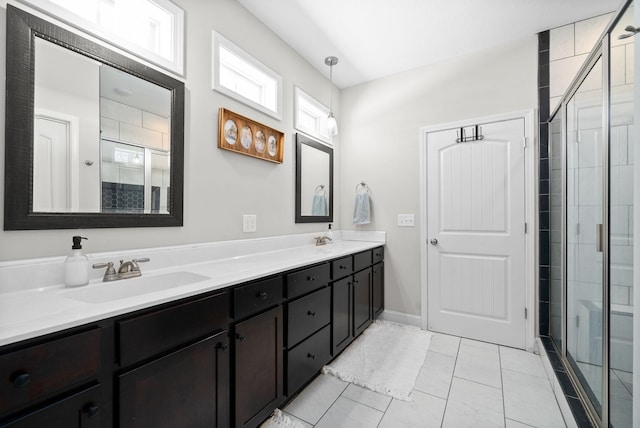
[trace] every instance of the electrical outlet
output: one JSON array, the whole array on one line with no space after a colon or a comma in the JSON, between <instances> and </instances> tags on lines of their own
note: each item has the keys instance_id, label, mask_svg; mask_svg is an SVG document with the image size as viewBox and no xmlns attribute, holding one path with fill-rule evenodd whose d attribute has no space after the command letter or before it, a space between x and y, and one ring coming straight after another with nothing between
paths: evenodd
<instances>
[{"instance_id":1,"label":"electrical outlet","mask_svg":"<svg viewBox=\"0 0 640 428\"><path fill-rule=\"evenodd\" d=\"M243 215L243 232L246 233L256 232L257 230L257 216L255 215Z\"/></svg>"},{"instance_id":2,"label":"electrical outlet","mask_svg":"<svg viewBox=\"0 0 640 428\"><path fill-rule=\"evenodd\" d=\"M398 219L397 223L399 227L414 227L415 225L415 214L398 214Z\"/></svg>"}]
</instances>

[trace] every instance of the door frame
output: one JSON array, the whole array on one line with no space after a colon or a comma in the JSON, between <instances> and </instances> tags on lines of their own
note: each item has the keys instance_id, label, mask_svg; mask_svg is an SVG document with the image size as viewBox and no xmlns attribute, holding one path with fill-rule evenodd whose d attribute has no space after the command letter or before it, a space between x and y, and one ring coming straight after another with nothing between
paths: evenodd
<instances>
[{"instance_id":1,"label":"door frame","mask_svg":"<svg viewBox=\"0 0 640 428\"><path fill-rule=\"evenodd\" d=\"M440 131L468 126L472 124L502 121L518 119L524 119L526 144L524 172L525 176L525 220L528 227L525 236L525 303L528 315L525 321L525 350L530 351L535 351L535 344L536 328L539 315L537 302L538 266L539 259L537 254L538 218L536 214L538 209L537 193L538 173L536 166L539 158L538 151L539 144L534 125L535 114L533 109L469 119L437 125L420 127L420 201L420 258L421 316L421 328L429 330L428 315L428 277L427 254L428 242L427 215L428 211L427 196L427 134Z\"/></svg>"}]
</instances>

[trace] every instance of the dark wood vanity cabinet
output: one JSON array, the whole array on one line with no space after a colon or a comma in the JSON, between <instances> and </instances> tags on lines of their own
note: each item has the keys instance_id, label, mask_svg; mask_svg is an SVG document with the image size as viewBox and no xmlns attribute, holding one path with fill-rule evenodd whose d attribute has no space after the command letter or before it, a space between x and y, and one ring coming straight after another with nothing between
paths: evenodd
<instances>
[{"instance_id":1,"label":"dark wood vanity cabinet","mask_svg":"<svg viewBox=\"0 0 640 428\"><path fill-rule=\"evenodd\" d=\"M348 346L384 309L384 249L380 247L282 274L138 311L57 333L0 348L0 427L25 428L128 427L256 427L266 420L276 407L295 395L318 374L321 368Z\"/></svg>"},{"instance_id":2,"label":"dark wood vanity cabinet","mask_svg":"<svg viewBox=\"0 0 640 428\"><path fill-rule=\"evenodd\" d=\"M229 355L228 336L226 330L117 376L118 382L117 395L119 399L119 428L142 427L169 428L181 426L198 427L229 427Z\"/></svg>"},{"instance_id":3,"label":"dark wood vanity cabinet","mask_svg":"<svg viewBox=\"0 0 640 428\"><path fill-rule=\"evenodd\" d=\"M33 427L50 426L55 427L100 426L101 397L99 384L101 372L101 330L97 328L86 328L82 331L67 334L0 352L0 426L23 427Z\"/></svg>"},{"instance_id":4,"label":"dark wood vanity cabinet","mask_svg":"<svg viewBox=\"0 0 640 428\"><path fill-rule=\"evenodd\" d=\"M234 374L235 398L234 405L235 427L255 427L262 423L283 400L283 317L282 306L278 306L236 324L234 328Z\"/></svg>"},{"instance_id":5,"label":"dark wood vanity cabinet","mask_svg":"<svg viewBox=\"0 0 640 428\"><path fill-rule=\"evenodd\" d=\"M222 292L160 309L155 309L116 321L116 355L122 369L115 373L116 420L119 427L171 427L182 426L205 427L225 427L229 425L230 356L229 341L227 330L230 322L230 301L228 292Z\"/></svg>"}]
</instances>

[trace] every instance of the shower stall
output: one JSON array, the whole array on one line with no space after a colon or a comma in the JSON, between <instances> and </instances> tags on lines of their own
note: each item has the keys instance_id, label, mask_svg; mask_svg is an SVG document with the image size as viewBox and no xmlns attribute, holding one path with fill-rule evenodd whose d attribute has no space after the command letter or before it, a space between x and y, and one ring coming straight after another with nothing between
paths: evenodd
<instances>
[{"instance_id":1,"label":"shower stall","mask_svg":"<svg viewBox=\"0 0 640 428\"><path fill-rule=\"evenodd\" d=\"M588 411L595 426L640 427L640 402L638 394L640 294L639 281L640 254L637 237L640 229L640 168L640 148L636 147L639 118L638 92L634 83L637 76L635 63L640 58L634 36L640 22L633 1L627 1L595 47L558 107L552 115L549 124L550 140L550 309L549 332L566 369Z\"/></svg>"}]
</instances>

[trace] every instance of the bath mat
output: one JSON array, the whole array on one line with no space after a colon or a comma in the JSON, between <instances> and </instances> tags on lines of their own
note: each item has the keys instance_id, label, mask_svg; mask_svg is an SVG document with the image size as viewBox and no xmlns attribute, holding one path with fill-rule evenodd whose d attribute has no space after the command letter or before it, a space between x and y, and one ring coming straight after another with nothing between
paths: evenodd
<instances>
[{"instance_id":1,"label":"bath mat","mask_svg":"<svg viewBox=\"0 0 640 428\"><path fill-rule=\"evenodd\" d=\"M304 428L303 424L296 420L291 418L279 409L275 409L274 414L266 421L259 428Z\"/></svg>"},{"instance_id":2,"label":"bath mat","mask_svg":"<svg viewBox=\"0 0 640 428\"><path fill-rule=\"evenodd\" d=\"M322 372L335 376L342 380L391 397L410 402L410 395L425 359L431 338L431 334L416 327L408 326L382 321L375 321L336 359L328 365L324 366Z\"/></svg>"}]
</instances>

